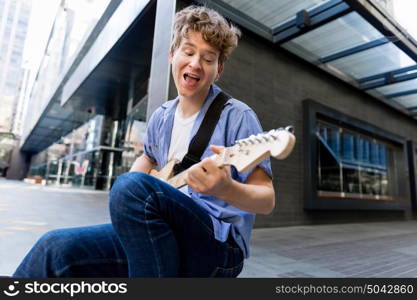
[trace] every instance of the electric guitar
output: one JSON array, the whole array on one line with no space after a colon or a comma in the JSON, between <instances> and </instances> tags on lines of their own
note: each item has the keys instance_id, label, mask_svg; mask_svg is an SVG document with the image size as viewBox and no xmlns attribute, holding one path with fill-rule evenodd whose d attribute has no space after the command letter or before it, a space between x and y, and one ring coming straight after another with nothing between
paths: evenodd
<instances>
[{"instance_id":1,"label":"electric guitar","mask_svg":"<svg viewBox=\"0 0 417 300\"><path fill-rule=\"evenodd\" d=\"M292 126L287 126L289 127L274 129L268 132L250 136L250 137L236 141L234 145L230 147L225 147L220 154L213 154L210 158L214 160L217 166L221 167L230 165L235 167L239 173L245 173L269 156L279 159L285 159L292 151L296 141L293 131ZM151 170L150 175L154 176L179 189L186 184L185 179L186 170L173 176L173 171L174 165L179 162L176 160L171 160L159 171Z\"/></svg>"}]
</instances>

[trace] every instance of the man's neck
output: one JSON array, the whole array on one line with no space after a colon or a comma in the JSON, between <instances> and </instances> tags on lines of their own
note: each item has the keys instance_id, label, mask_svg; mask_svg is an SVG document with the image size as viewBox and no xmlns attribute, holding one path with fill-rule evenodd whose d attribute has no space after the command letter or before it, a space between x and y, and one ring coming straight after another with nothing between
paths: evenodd
<instances>
[{"instance_id":1,"label":"man's neck","mask_svg":"<svg viewBox=\"0 0 417 300\"><path fill-rule=\"evenodd\" d=\"M179 108L180 116L185 119L193 115L199 111L203 105L208 95L208 91L204 96L196 97L192 98L186 97L180 95L179 98L179 104L178 102Z\"/></svg>"}]
</instances>

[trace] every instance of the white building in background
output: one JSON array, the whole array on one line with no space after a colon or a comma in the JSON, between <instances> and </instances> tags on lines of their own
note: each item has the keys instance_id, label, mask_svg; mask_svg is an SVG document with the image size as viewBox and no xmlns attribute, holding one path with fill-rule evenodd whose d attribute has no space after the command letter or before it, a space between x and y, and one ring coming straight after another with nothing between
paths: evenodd
<instances>
[{"instance_id":1,"label":"white building in background","mask_svg":"<svg viewBox=\"0 0 417 300\"><path fill-rule=\"evenodd\" d=\"M394 1L392 0L372 0L377 3L381 6L393 16L394 16Z\"/></svg>"},{"instance_id":2,"label":"white building in background","mask_svg":"<svg viewBox=\"0 0 417 300\"><path fill-rule=\"evenodd\" d=\"M24 73L22 66L22 61L23 51L28 29L28 25L32 6L32 1L28 0L0 0L0 113L0 132L13 132L13 123L15 118L18 100L19 91Z\"/></svg>"},{"instance_id":3,"label":"white building in background","mask_svg":"<svg viewBox=\"0 0 417 300\"><path fill-rule=\"evenodd\" d=\"M74 1L64 0L34 1L34 10L27 41L24 52L24 59L28 62L25 68L25 75L22 85L17 112L18 117L15 123L15 129L19 136L25 136L38 120L49 101L56 91L62 78L68 70L81 46L108 4L109 0L78 0Z\"/></svg>"}]
</instances>

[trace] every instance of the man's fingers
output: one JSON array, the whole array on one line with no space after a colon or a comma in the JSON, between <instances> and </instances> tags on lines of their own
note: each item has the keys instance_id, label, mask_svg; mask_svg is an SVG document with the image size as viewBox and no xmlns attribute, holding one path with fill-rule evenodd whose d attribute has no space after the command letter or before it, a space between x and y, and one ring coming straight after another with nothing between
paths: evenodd
<instances>
[{"instance_id":1,"label":"man's fingers","mask_svg":"<svg viewBox=\"0 0 417 300\"><path fill-rule=\"evenodd\" d=\"M206 175L201 166L200 168L194 167L193 169L188 172L188 176L194 183L197 182L201 182L205 179Z\"/></svg>"},{"instance_id":2,"label":"man's fingers","mask_svg":"<svg viewBox=\"0 0 417 300\"><path fill-rule=\"evenodd\" d=\"M210 150L215 153L218 154L220 154L223 150L225 148L224 146L210 145Z\"/></svg>"},{"instance_id":3,"label":"man's fingers","mask_svg":"<svg viewBox=\"0 0 417 300\"><path fill-rule=\"evenodd\" d=\"M204 170L206 172L209 174L212 174L216 172L218 168L218 167L214 161L210 158L206 158L200 162L201 166Z\"/></svg>"},{"instance_id":4,"label":"man's fingers","mask_svg":"<svg viewBox=\"0 0 417 300\"><path fill-rule=\"evenodd\" d=\"M201 192L201 189L199 185L199 181L194 178L192 174L189 173L191 172L187 172L187 174L185 178L185 182L195 191L197 192Z\"/></svg>"}]
</instances>

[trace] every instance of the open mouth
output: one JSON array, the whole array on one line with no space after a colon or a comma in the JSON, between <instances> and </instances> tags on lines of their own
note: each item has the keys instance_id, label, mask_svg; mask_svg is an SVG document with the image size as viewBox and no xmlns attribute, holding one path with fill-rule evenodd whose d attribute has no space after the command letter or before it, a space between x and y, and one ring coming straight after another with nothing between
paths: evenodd
<instances>
[{"instance_id":1,"label":"open mouth","mask_svg":"<svg viewBox=\"0 0 417 300\"><path fill-rule=\"evenodd\" d=\"M188 73L184 73L183 78L184 76L184 80L188 83L192 84L197 83L200 79L200 77L196 75Z\"/></svg>"}]
</instances>

